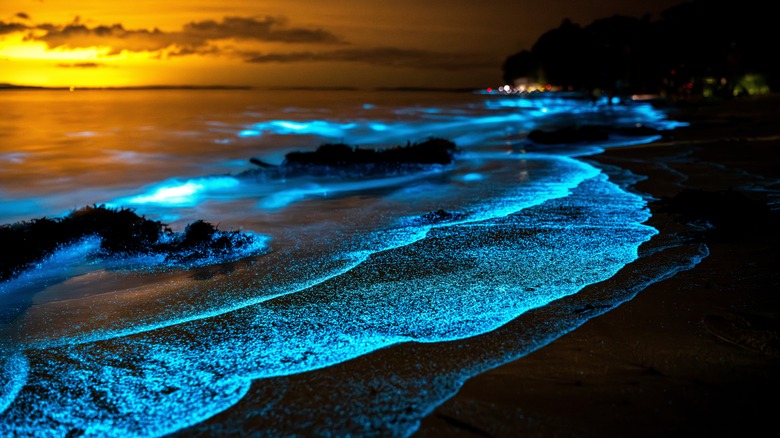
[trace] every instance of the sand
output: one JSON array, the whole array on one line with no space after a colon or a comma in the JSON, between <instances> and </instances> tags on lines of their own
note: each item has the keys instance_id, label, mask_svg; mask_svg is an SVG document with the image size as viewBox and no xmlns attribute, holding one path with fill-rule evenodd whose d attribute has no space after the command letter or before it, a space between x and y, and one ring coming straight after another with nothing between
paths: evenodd
<instances>
[{"instance_id":1,"label":"sand","mask_svg":"<svg viewBox=\"0 0 780 438\"><path fill-rule=\"evenodd\" d=\"M727 233L694 233L689 237L706 244L711 254L693 269L647 287L633 299L597 317L533 353L469 379L456 394L424 419L414 437L465 436L557 436L608 437L681 436L755 436L776 429L777 397L780 386L780 237L776 212L763 224L743 214ZM650 145L610 150L592 160L626 168L646 177L636 188L661 200L691 188L712 193L730 189L763 204L771 201L766 191L754 190L760 186L780 190L780 99L777 95L712 103L691 103L673 108L671 117L691 124ZM662 212L661 201L649 204L654 215L649 223L663 232L675 232L676 216Z\"/></svg>"}]
</instances>

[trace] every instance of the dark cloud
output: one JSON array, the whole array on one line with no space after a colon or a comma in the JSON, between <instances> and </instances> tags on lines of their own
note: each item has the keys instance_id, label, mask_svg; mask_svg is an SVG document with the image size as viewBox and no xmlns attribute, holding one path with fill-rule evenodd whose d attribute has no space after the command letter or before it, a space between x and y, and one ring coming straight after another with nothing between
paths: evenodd
<instances>
[{"instance_id":1,"label":"dark cloud","mask_svg":"<svg viewBox=\"0 0 780 438\"><path fill-rule=\"evenodd\" d=\"M381 66L442 70L462 70L478 68L491 68L495 66L496 60L484 55L472 55L460 53L442 52L391 47L380 47L376 48L354 48L323 52L302 52L280 53L244 53L246 62L255 63L283 63L306 62L350 62Z\"/></svg>"},{"instance_id":2,"label":"dark cloud","mask_svg":"<svg viewBox=\"0 0 780 438\"><path fill-rule=\"evenodd\" d=\"M23 24L19 23L12 23L14 22L7 23L0 20L0 35L26 31L29 30L29 27Z\"/></svg>"},{"instance_id":3,"label":"dark cloud","mask_svg":"<svg viewBox=\"0 0 780 438\"><path fill-rule=\"evenodd\" d=\"M187 23L180 31L168 32L157 29L126 29L122 24L102 25L91 27L81 23L80 17L76 17L73 22L65 25L46 23L34 25L0 21L0 35L10 33L28 31L27 40L43 41L51 48L80 48L98 46L112 47L111 54L123 51L159 51L167 48L173 54L214 53L210 43L214 41L233 39L238 40L283 43L334 44L344 44L343 40L336 35L324 29L313 29L290 26L285 18L266 17L262 19L242 17L226 17L219 21L209 20Z\"/></svg>"},{"instance_id":4,"label":"dark cloud","mask_svg":"<svg viewBox=\"0 0 780 438\"><path fill-rule=\"evenodd\" d=\"M152 30L127 30L120 23L109 26L102 25L93 28L77 23L73 23L60 28L46 24L38 27L47 32L41 36L31 36L27 39L43 41L51 48L67 47L72 48L79 48L95 46L108 46L112 48L112 53L117 53L124 50L133 51L157 51L170 46L176 42L167 34L156 29Z\"/></svg>"},{"instance_id":5,"label":"dark cloud","mask_svg":"<svg viewBox=\"0 0 780 438\"><path fill-rule=\"evenodd\" d=\"M79 16L66 26L47 23L32 25L0 21L0 33L27 32L27 40L43 41L51 48L80 48L98 46L111 48L110 55L125 51L139 52L144 51L153 52L158 59L198 54L215 56L222 55L237 56L249 63L343 62L403 68L456 71L480 68L494 68L497 60L485 55L386 47L364 48L344 47L348 43L336 35L326 30L295 27L289 25L287 19L275 17L255 18L234 17L224 17L221 21L209 20L191 22L183 26L180 31L168 32L157 29L126 29L122 24L102 25L91 27L82 23ZM339 49L324 51L296 51L283 53L239 52L234 48L217 47L212 42L227 40L251 41L296 44L301 43L343 47ZM95 66L59 65L65 67L91 68Z\"/></svg>"},{"instance_id":6,"label":"dark cloud","mask_svg":"<svg viewBox=\"0 0 780 438\"><path fill-rule=\"evenodd\" d=\"M21 19L28 20L30 19L30 16L27 14L23 12L20 12L16 14L16 17Z\"/></svg>"},{"instance_id":7,"label":"dark cloud","mask_svg":"<svg viewBox=\"0 0 780 438\"><path fill-rule=\"evenodd\" d=\"M57 64L57 67L64 68L81 68L85 69L105 67L105 65L100 63L92 62L81 62L79 63L63 63Z\"/></svg>"},{"instance_id":8,"label":"dark cloud","mask_svg":"<svg viewBox=\"0 0 780 438\"><path fill-rule=\"evenodd\" d=\"M209 20L189 23L183 27L182 34L201 39L210 40L233 38L271 42L294 43L344 43L341 39L334 34L322 29L288 28L286 18L266 17L262 20L240 17L226 17L220 22Z\"/></svg>"}]
</instances>

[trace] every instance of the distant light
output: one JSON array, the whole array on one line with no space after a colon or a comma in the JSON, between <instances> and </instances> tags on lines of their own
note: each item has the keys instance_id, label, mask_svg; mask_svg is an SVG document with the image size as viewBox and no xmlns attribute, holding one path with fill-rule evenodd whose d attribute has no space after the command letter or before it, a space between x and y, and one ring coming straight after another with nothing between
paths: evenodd
<instances>
[{"instance_id":1,"label":"distant light","mask_svg":"<svg viewBox=\"0 0 780 438\"><path fill-rule=\"evenodd\" d=\"M70 86L69 91L72 92L76 89L75 88L74 86Z\"/></svg>"},{"instance_id":2,"label":"distant light","mask_svg":"<svg viewBox=\"0 0 780 438\"><path fill-rule=\"evenodd\" d=\"M487 90L488 93L492 93L493 89L490 87L488 87Z\"/></svg>"}]
</instances>

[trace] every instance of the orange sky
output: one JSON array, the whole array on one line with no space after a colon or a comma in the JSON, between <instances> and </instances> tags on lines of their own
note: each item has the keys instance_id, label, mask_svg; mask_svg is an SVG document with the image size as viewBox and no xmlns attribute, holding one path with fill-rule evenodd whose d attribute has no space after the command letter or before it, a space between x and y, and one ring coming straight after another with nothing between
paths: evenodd
<instances>
[{"instance_id":1,"label":"orange sky","mask_svg":"<svg viewBox=\"0 0 780 438\"><path fill-rule=\"evenodd\" d=\"M0 82L25 85L78 87L164 85L339 86L362 87L399 86L482 87L500 84L502 62L508 55L530 47L542 33L558 26L567 17L582 25L616 14L639 16L650 12L655 19L660 11L681 0L392 0L291 0L279 1L199 0L177 1L142 0L124 1L100 0L20 0L0 4Z\"/></svg>"}]
</instances>

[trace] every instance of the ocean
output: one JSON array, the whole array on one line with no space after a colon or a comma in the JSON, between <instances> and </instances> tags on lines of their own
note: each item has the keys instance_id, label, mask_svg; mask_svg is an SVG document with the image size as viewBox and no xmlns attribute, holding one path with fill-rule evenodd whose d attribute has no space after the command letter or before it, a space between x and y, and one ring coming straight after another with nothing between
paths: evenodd
<instances>
[{"instance_id":1,"label":"ocean","mask_svg":"<svg viewBox=\"0 0 780 438\"><path fill-rule=\"evenodd\" d=\"M399 370L363 370L347 386L333 381L332 395L303 409L285 391L289 376L317 374L385 349L414 344L431 351L501 330L519 317L611 280L646 257L683 246L649 226L648 198L631 187L644 176L588 159L608 148L657 141L657 134L613 136L601 142L540 146L526 140L531 130L590 125L667 130L680 126L646 102L611 105L556 93L523 95L476 92L321 90L173 90L5 91L0 96L0 224L59 217L88 204L128 209L180 231L197 219L256 237L257 246L240 258L190 266L167 265L158 257L96 257L96 238L74 243L0 286L0 349L0 435L161 436L195 430L229 430L248 417L234 416L215 426L206 420L234 411L241 401L254 400L251 415L269 435L411 435L422 417L448 398L469 377L534 351L591 318L631 298L643 287L696 264L707 251L687 249L649 267L620 287L603 288L600 311L551 313L543 328L525 332L515 348L497 350L487 345L479 360L439 369L423 355L403 362L421 371L404 380ZM313 150L323 143L343 143L364 148L386 148L443 137L460 148L453 165L433 165L420 171L366 176L324 175L269 177L250 158L280 165L288 152ZM439 210L452 213L446 221L420 220ZM355 403L369 385L376 392L368 402ZM258 397L254 386L261 385L268 397Z\"/></svg>"}]
</instances>

